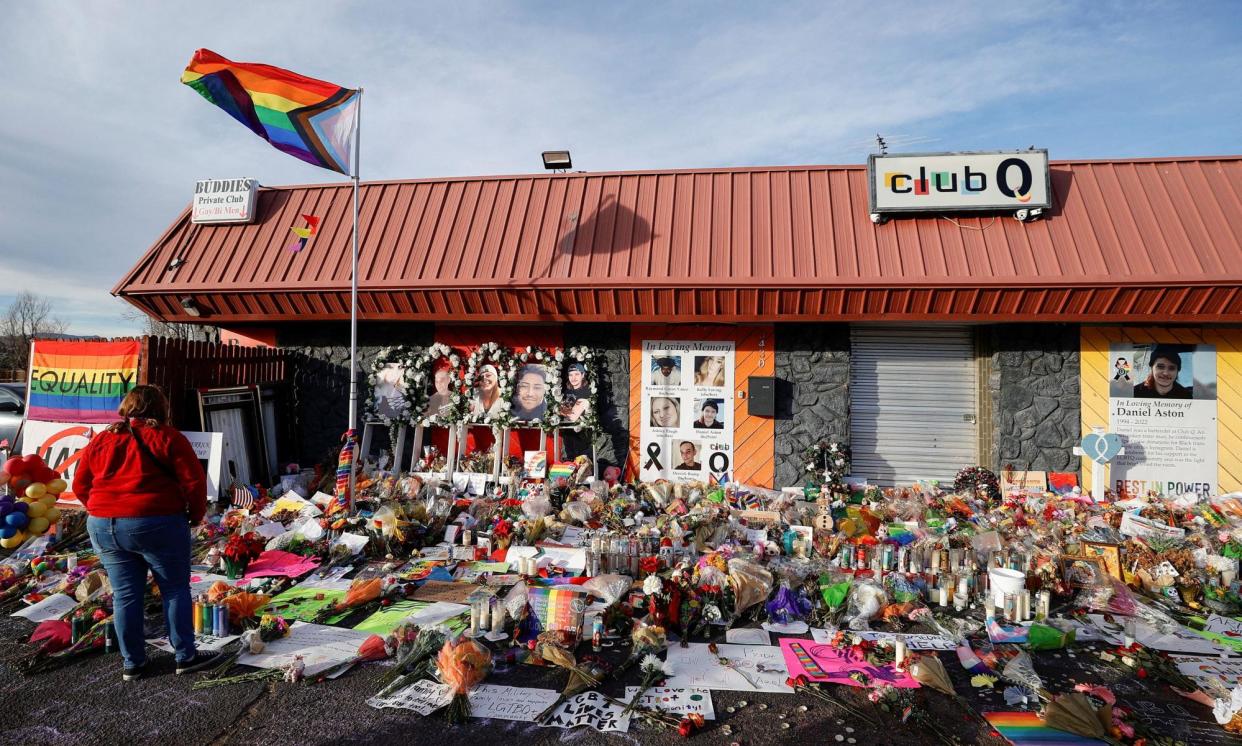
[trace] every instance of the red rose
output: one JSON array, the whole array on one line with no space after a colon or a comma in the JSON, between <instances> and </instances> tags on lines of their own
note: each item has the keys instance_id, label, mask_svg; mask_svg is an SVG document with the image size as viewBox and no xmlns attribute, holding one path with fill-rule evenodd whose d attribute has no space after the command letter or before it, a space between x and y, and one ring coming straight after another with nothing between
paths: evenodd
<instances>
[{"instance_id":1,"label":"red rose","mask_svg":"<svg viewBox=\"0 0 1242 746\"><path fill-rule=\"evenodd\" d=\"M683 737L690 737L693 733L693 726L688 719L682 719L678 725L678 733Z\"/></svg>"},{"instance_id":2,"label":"red rose","mask_svg":"<svg viewBox=\"0 0 1242 746\"><path fill-rule=\"evenodd\" d=\"M1140 679L1144 679L1147 678L1148 673L1145 668L1140 667L1137 671L1137 674Z\"/></svg>"}]
</instances>

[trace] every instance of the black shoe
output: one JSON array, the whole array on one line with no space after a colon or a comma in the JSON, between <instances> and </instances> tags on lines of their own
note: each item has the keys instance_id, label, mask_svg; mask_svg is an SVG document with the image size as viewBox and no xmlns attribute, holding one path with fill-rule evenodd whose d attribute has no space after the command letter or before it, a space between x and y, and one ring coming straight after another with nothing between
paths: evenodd
<instances>
[{"instance_id":1,"label":"black shoe","mask_svg":"<svg viewBox=\"0 0 1242 746\"><path fill-rule=\"evenodd\" d=\"M179 675L196 672L212 666L218 663L222 660L218 653L203 653L199 652L192 660L177 663L175 673Z\"/></svg>"},{"instance_id":2,"label":"black shoe","mask_svg":"<svg viewBox=\"0 0 1242 746\"><path fill-rule=\"evenodd\" d=\"M145 663L136 667L123 667L123 681L133 681L144 677L146 673L146 665Z\"/></svg>"}]
</instances>

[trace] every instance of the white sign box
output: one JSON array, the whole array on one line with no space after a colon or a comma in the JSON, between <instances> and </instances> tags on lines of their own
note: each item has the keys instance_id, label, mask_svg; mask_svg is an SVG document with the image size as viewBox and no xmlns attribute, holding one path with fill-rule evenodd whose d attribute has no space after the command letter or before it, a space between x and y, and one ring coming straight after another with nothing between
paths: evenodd
<instances>
[{"instance_id":1,"label":"white sign box","mask_svg":"<svg viewBox=\"0 0 1242 746\"><path fill-rule=\"evenodd\" d=\"M253 178L240 178L236 179L215 179L196 181L191 210L191 223L252 223L256 216L258 180Z\"/></svg>"},{"instance_id":2,"label":"white sign box","mask_svg":"<svg viewBox=\"0 0 1242 746\"><path fill-rule=\"evenodd\" d=\"M1037 150L924 154L872 155L867 159L871 213L992 211L1043 208L1051 207L1050 175L1046 148Z\"/></svg>"}]
</instances>

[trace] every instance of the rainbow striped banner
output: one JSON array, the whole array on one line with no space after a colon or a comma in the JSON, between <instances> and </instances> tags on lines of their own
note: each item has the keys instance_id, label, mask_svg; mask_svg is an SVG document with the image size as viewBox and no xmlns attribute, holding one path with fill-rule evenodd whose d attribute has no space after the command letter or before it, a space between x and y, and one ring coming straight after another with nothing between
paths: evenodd
<instances>
[{"instance_id":1,"label":"rainbow striped banner","mask_svg":"<svg viewBox=\"0 0 1242 746\"><path fill-rule=\"evenodd\" d=\"M1086 737L1048 727L1035 712L989 712L982 715L1005 738L1016 746L1069 746L1104 745L1104 741Z\"/></svg>"},{"instance_id":2,"label":"rainbow striped banner","mask_svg":"<svg viewBox=\"0 0 1242 746\"><path fill-rule=\"evenodd\" d=\"M31 357L28 419L53 422L92 423L109 423L118 420L117 410L126 393L137 384L141 343L137 340L108 342L35 340Z\"/></svg>"},{"instance_id":3,"label":"rainbow striped banner","mask_svg":"<svg viewBox=\"0 0 1242 746\"><path fill-rule=\"evenodd\" d=\"M199 49L194 54L180 80L278 149L311 164L346 174L350 173L351 148L356 132L356 107L358 103L358 91L265 64L234 62L206 49Z\"/></svg>"}]
</instances>

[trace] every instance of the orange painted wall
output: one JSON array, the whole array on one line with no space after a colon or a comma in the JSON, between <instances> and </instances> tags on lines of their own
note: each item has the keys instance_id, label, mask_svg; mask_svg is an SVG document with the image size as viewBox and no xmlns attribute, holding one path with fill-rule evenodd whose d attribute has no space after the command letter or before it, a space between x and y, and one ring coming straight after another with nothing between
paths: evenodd
<instances>
[{"instance_id":1,"label":"orange painted wall","mask_svg":"<svg viewBox=\"0 0 1242 746\"><path fill-rule=\"evenodd\" d=\"M243 347L276 347L276 329L269 327L242 327L238 329L230 329L220 328L220 341L224 344L236 344Z\"/></svg>"},{"instance_id":2,"label":"orange painted wall","mask_svg":"<svg viewBox=\"0 0 1242 746\"><path fill-rule=\"evenodd\" d=\"M774 481L774 418L747 415L747 401L738 395L745 392L748 376L775 376L775 350L774 329L772 325L741 326L733 325L665 325L653 326L633 325L631 329L630 372L630 419L627 476L638 475L641 422L642 340L680 340L731 341L735 342L734 481L771 488Z\"/></svg>"}]
</instances>

